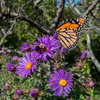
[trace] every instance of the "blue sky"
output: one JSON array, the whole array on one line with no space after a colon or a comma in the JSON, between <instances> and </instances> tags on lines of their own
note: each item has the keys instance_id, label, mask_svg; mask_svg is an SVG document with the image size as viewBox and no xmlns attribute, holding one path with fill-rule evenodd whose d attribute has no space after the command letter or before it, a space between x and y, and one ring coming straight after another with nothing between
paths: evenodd
<instances>
[{"instance_id":1,"label":"blue sky","mask_svg":"<svg viewBox=\"0 0 100 100\"><path fill-rule=\"evenodd\" d=\"M75 4L79 2L81 2L81 0L72 0L70 1L74 3L72 4ZM68 4L67 0L65 0L65 6L69 5ZM58 1L58 6L60 1L60 0L56 0ZM83 0L85 1L87 0Z\"/></svg>"}]
</instances>

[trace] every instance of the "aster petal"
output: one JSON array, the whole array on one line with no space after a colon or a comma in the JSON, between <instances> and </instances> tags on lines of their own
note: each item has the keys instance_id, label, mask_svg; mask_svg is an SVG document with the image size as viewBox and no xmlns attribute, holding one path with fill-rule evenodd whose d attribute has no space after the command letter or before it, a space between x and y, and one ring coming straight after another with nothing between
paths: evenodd
<instances>
[{"instance_id":1,"label":"aster petal","mask_svg":"<svg viewBox=\"0 0 100 100\"><path fill-rule=\"evenodd\" d=\"M64 71L65 70L62 69L58 70L59 76L64 79Z\"/></svg>"},{"instance_id":2,"label":"aster petal","mask_svg":"<svg viewBox=\"0 0 100 100\"><path fill-rule=\"evenodd\" d=\"M47 55L45 54L44 53L43 58L46 62L47 60Z\"/></svg>"},{"instance_id":3,"label":"aster petal","mask_svg":"<svg viewBox=\"0 0 100 100\"><path fill-rule=\"evenodd\" d=\"M23 64L26 64L28 62L26 58L25 57L24 55L22 59L24 61L21 61L25 63Z\"/></svg>"},{"instance_id":4,"label":"aster petal","mask_svg":"<svg viewBox=\"0 0 100 100\"><path fill-rule=\"evenodd\" d=\"M64 95L67 96L68 96L68 95L65 89L64 90Z\"/></svg>"},{"instance_id":5,"label":"aster petal","mask_svg":"<svg viewBox=\"0 0 100 100\"><path fill-rule=\"evenodd\" d=\"M49 87L51 87L53 91L56 91L59 87L60 89L60 85L58 84L54 84L56 85L52 84L52 86Z\"/></svg>"},{"instance_id":6,"label":"aster petal","mask_svg":"<svg viewBox=\"0 0 100 100\"><path fill-rule=\"evenodd\" d=\"M33 43L35 42L32 43L35 45L40 45L40 43L38 42Z\"/></svg>"},{"instance_id":7,"label":"aster petal","mask_svg":"<svg viewBox=\"0 0 100 100\"><path fill-rule=\"evenodd\" d=\"M31 47L34 51L36 47L36 46L31 45Z\"/></svg>"},{"instance_id":8,"label":"aster petal","mask_svg":"<svg viewBox=\"0 0 100 100\"><path fill-rule=\"evenodd\" d=\"M17 74L21 73L25 71L25 69L22 69L16 72L16 74Z\"/></svg>"},{"instance_id":9,"label":"aster petal","mask_svg":"<svg viewBox=\"0 0 100 100\"><path fill-rule=\"evenodd\" d=\"M54 33L54 34L53 38L57 38L57 33Z\"/></svg>"},{"instance_id":10,"label":"aster petal","mask_svg":"<svg viewBox=\"0 0 100 100\"><path fill-rule=\"evenodd\" d=\"M32 67L32 71L33 73L34 69L36 69L36 65L33 65Z\"/></svg>"},{"instance_id":11,"label":"aster petal","mask_svg":"<svg viewBox=\"0 0 100 100\"><path fill-rule=\"evenodd\" d=\"M63 87L60 87L54 92L55 96L60 96L58 97L63 96Z\"/></svg>"},{"instance_id":12,"label":"aster petal","mask_svg":"<svg viewBox=\"0 0 100 100\"><path fill-rule=\"evenodd\" d=\"M65 79L67 79L69 73L68 71L66 75L65 73Z\"/></svg>"},{"instance_id":13,"label":"aster petal","mask_svg":"<svg viewBox=\"0 0 100 100\"><path fill-rule=\"evenodd\" d=\"M57 50L54 50L54 52L59 53Z\"/></svg>"},{"instance_id":14,"label":"aster petal","mask_svg":"<svg viewBox=\"0 0 100 100\"><path fill-rule=\"evenodd\" d=\"M20 65L15 69L25 69L25 66L24 65Z\"/></svg>"},{"instance_id":15,"label":"aster petal","mask_svg":"<svg viewBox=\"0 0 100 100\"><path fill-rule=\"evenodd\" d=\"M67 92L71 91L71 90L68 86L67 84L64 88L65 88Z\"/></svg>"},{"instance_id":16,"label":"aster petal","mask_svg":"<svg viewBox=\"0 0 100 100\"><path fill-rule=\"evenodd\" d=\"M66 86L70 87L68 88L72 88L72 85L70 84Z\"/></svg>"},{"instance_id":17,"label":"aster petal","mask_svg":"<svg viewBox=\"0 0 100 100\"><path fill-rule=\"evenodd\" d=\"M26 52L27 61L30 62L31 62L30 59L30 53Z\"/></svg>"},{"instance_id":18,"label":"aster petal","mask_svg":"<svg viewBox=\"0 0 100 100\"><path fill-rule=\"evenodd\" d=\"M46 54L51 58L53 58L51 54L49 53Z\"/></svg>"}]
</instances>

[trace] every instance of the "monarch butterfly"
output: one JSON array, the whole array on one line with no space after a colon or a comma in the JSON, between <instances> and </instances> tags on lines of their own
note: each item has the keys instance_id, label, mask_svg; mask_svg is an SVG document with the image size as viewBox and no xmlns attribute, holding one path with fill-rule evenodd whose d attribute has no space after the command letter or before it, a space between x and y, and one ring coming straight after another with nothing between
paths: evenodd
<instances>
[{"instance_id":1,"label":"monarch butterfly","mask_svg":"<svg viewBox=\"0 0 100 100\"><path fill-rule=\"evenodd\" d=\"M56 30L56 31L58 34L57 38L60 42L66 49L70 50L75 48L79 42L80 38L80 32L87 23L88 23L89 19L86 17L78 17L80 18L75 18L59 26Z\"/></svg>"}]
</instances>

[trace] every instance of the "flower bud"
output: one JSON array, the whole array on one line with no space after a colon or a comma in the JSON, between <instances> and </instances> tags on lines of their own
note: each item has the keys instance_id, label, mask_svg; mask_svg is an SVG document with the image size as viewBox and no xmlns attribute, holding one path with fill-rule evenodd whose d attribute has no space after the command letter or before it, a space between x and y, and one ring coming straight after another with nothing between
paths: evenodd
<instances>
[{"instance_id":1,"label":"flower bud","mask_svg":"<svg viewBox=\"0 0 100 100\"><path fill-rule=\"evenodd\" d=\"M39 88L38 87L34 89L35 92L39 92Z\"/></svg>"},{"instance_id":2,"label":"flower bud","mask_svg":"<svg viewBox=\"0 0 100 100\"><path fill-rule=\"evenodd\" d=\"M90 96L86 96L86 99L89 100L90 98Z\"/></svg>"},{"instance_id":3,"label":"flower bud","mask_svg":"<svg viewBox=\"0 0 100 100\"><path fill-rule=\"evenodd\" d=\"M18 96L17 95L13 95L12 99L13 97L13 100L17 100Z\"/></svg>"},{"instance_id":4,"label":"flower bud","mask_svg":"<svg viewBox=\"0 0 100 100\"><path fill-rule=\"evenodd\" d=\"M80 62L78 62L77 65L78 67L82 67L82 63Z\"/></svg>"},{"instance_id":5,"label":"flower bud","mask_svg":"<svg viewBox=\"0 0 100 100\"><path fill-rule=\"evenodd\" d=\"M74 75L76 74L72 74L72 78Z\"/></svg>"},{"instance_id":6,"label":"flower bud","mask_svg":"<svg viewBox=\"0 0 100 100\"><path fill-rule=\"evenodd\" d=\"M86 86L86 84L84 83L82 83L82 86Z\"/></svg>"},{"instance_id":7,"label":"flower bud","mask_svg":"<svg viewBox=\"0 0 100 100\"><path fill-rule=\"evenodd\" d=\"M31 91L29 89L25 89L25 93L29 93Z\"/></svg>"},{"instance_id":8,"label":"flower bud","mask_svg":"<svg viewBox=\"0 0 100 100\"><path fill-rule=\"evenodd\" d=\"M62 45L60 52L61 55L65 53L66 51L66 50Z\"/></svg>"},{"instance_id":9,"label":"flower bud","mask_svg":"<svg viewBox=\"0 0 100 100\"><path fill-rule=\"evenodd\" d=\"M83 60L87 58L87 53L84 51L83 51L80 58L82 59L80 60Z\"/></svg>"},{"instance_id":10,"label":"flower bud","mask_svg":"<svg viewBox=\"0 0 100 100\"><path fill-rule=\"evenodd\" d=\"M30 92L31 97L32 97L36 98L38 95L38 93L34 91Z\"/></svg>"},{"instance_id":11,"label":"flower bud","mask_svg":"<svg viewBox=\"0 0 100 100\"><path fill-rule=\"evenodd\" d=\"M88 83L88 87L90 88L94 86L94 82L92 81Z\"/></svg>"},{"instance_id":12,"label":"flower bud","mask_svg":"<svg viewBox=\"0 0 100 100\"><path fill-rule=\"evenodd\" d=\"M41 91L39 95L42 97L46 95L45 91Z\"/></svg>"},{"instance_id":13,"label":"flower bud","mask_svg":"<svg viewBox=\"0 0 100 100\"><path fill-rule=\"evenodd\" d=\"M16 94L19 95L19 96L23 94L23 91L19 89L20 90L16 90Z\"/></svg>"},{"instance_id":14,"label":"flower bud","mask_svg":"<svg viewBox=\"0 0 100 100\"><path fill-rule=\"evenodd\" d=\"M9 85L6 81L5 85L5 89L8 90L10 87L10 83Z\"/></svg>"}]
</instances>

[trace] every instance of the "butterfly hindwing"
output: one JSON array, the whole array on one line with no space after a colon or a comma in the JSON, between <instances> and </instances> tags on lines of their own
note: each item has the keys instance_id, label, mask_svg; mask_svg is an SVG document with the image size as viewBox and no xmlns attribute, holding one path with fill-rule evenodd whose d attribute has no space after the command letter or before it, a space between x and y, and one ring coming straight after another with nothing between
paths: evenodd
<instances>
[{"instance_id":1,"label":"butterfly hindwing","mask_svg":"<svg viewBox=\"0 0 100 100\"><path fill-rule=\"evenodd\" d=\"M57 34L58 32L58 37L57 37L62 45L67 49L70 50L75 48L79 42L80 38L80 32L87 23L88 23L89 19L86 17L78 17L80 18L75 18L59 26L56 30Z\"/></svg>"},{"instance_id":2,"label":"butterfly hindwing","mask_svg":"<svg viewBox=\"0 0 100 100\"><path fill-rule=\"evenodd\" d=\"M63 29L63 32L62 29L60 32L59 30L58 38L60 42L63 46L69 50L74 49L77 45L79 42L80 38L80 34L77 33L77 31L69 28L65 28L67 29Z\"/></svg>"}]
</instances>

